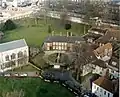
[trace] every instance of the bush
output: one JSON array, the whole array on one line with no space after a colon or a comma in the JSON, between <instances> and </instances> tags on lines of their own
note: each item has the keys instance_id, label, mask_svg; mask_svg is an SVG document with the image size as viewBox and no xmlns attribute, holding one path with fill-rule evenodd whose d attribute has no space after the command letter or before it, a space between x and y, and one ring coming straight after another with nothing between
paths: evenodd
<instances>
[{"instance_id":1,"label":"bush","mask_svg":"<svg viewBox=\"0 0 120 97\"><path fill-rule=\"evenodd\" d=\"M65 29L67 30L71 29L71 24L65 24Z\"/></svg>"},{"instance_id":2,"label":"bush","mask_svg":"<svg viewBox=\"0 0 120 97\"><path fill-rule=\"evenodd\" d=\"M9 20L6 21L3 25L1 29L3 30L1 31L6 31L16 29L17 26L16 25L13 21L9 19Z\"/></svg>"}]
</instances>

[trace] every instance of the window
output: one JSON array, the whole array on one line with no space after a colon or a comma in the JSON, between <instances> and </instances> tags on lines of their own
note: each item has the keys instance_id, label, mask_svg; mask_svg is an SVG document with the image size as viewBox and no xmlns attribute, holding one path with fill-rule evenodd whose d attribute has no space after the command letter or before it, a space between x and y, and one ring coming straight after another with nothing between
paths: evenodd
<instances>
[{"instance_id":1,"label":"window","mask_svg":"<svg viewBox=\"0 0 120 97\"><path fill-rule=\"evenodd\" d=\"M108 97L110 97L110 93L108 93Z\"/></svg>"},{"instance_id":2,"label":"window","mask_svg":"<svg viewBox=\"0 0 120 97\"><path fill-rule=\"evenodd\" d=\"M61 44L64 45L64 43Z\"/></svg>"},{"instance_id":3,"label":"window","mask_svg":"<svg viewBox=\"0 0 120 97\"><path fill-rule=\"evenodd\" d=\"M23 52L20 51L18 54L18 58L23 57Z\"/></svg>"},{"instance_id":4,"label":"window","mask_svg":"<svg viewBox=\"0 0 120 97\"><path fill-rule=\"evenodd\" d=\"M94 89L96 89L96 85L94 85Z\"/></svg>"},{"instance_id":5,"label":"window","mask_svg":"<svg viewBox=\"0 0 120 97\"><path fill-rule=\"evenodd\" d=\"M56 42L56 45L58 45L58 42Z\"/></svg>"},{"instance_id":6,"label":"window","mask_svg":"<svg viewBox=\"0 0 120 97\"><path fill-rule=\"evenodd\" d=\"M9 61L9 57L8 54L5 58L6 61Z\"/></svg>"},{"instance_id":7,"label":"window","mask_svg":"<svg viewBox=\"0 0 120 97\"><path fill-rule=\"evenodd\" d=\"M104 91L104 95L106 95L106 91Z\"/></svg>"},{"instance_id":8,"label":"window","mask_svg":"<svg viewBox=\"0 0 120 97\"><path fill-rule=\"evenodd\" d=\"M99 90L99 87L97 87L97 90Z\"/></svg>"},{"instance_id":9,"label":"window","mask_svg":"<svg viewBox=\"0 0 120 97\"><path fill-rule=\"evenodd\" d=\"M15 59L15 55L14 52L11 56L11 59Z\"/></svg>"},{"instance_id":10,"label":"window","mask_svg":"<svg viewBox=\"0 0 120 97\"><path fill-rule=\"evenodd\" d=\"M102 92L102 89L100 89L100 92Z\"/></svg>"},{"instance_id":11,"label":"window","mask_svg":"<svg viewBox=\"0 0 120 97\"><path fill-rule=\"evenodd\" d=\"M55 42L53 42L53 45L55 45Z\"/></svg>"}]
</instances>

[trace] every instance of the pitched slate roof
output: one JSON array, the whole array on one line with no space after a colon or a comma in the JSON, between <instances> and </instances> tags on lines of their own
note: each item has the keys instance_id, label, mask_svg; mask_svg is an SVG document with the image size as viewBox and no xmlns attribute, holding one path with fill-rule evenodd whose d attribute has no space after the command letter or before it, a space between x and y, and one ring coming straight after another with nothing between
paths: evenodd
<instances>
[{"instance_id":1,"label":"pitched slate roof","mask_svg":"<svg viewBox=\"0 0 120 97\"><path fill-rule=\"evenodd\" d=\"M119 42L120 40L120 31L119 30L109 29L108 30L105 35L101 37L94 41L97 43L106 43L110 41L111 41L112 37L116 38Z\"/></svg>"},{"instance_id":2,"label":"pitched slate roof","mask_svg":"<svg viewBox=\"0 0 120 97\"><path fill-rule=\"evenodd\" d=\"M0 52L2 52L15 49L18 48L27 46L26 41L23 39L19 39L21 40L17 40L13 41L0 44Z\"/></svg>"},{"instance_id":3,"label":"pitched slate roof","mask_svg":"<svg viewBox=\"0 0 120 97\"><path fill-rule=\"evenodd\" d=\"M119 68L119 59L113 56L112 57L111 59L110 59L108 64L113 67L118 68Z\"/></svg>"},{"instance_id":4,"label":"pitched slate roof","mask_svg":"<svg viewBox=\"0 0 120 97\"><path fill-rule=\"evenodd\" d=\"M114 90L112 81L111 81L104 77L99 77L98 79L93 82L94 83L99 86L112 93L113 93L113 89Z\"/></svg>"},{"instance_id":5,"label":"pitched slate roof","mask_svg":"<svg viewBox=\"0 0 120 97\"><path fill-rule=\"evenodd\" d=\"M105 62L101 60L98 59L93 62L91 63L93 64L103 68L107 68Z\"/></svg>"},{"instance_id":6,"label":"pitched slate roof","mask_svg":"<svg viewBox=\"0 0 120 97\"><path fill-rule=\"evenodd\" d=\"M83 41L85 40L81 37L77 36L68 36L70 37L64 36L48 36L45 40L45 42L64 42L75 43L75 41Z\"/></svg>"}]
</instances>

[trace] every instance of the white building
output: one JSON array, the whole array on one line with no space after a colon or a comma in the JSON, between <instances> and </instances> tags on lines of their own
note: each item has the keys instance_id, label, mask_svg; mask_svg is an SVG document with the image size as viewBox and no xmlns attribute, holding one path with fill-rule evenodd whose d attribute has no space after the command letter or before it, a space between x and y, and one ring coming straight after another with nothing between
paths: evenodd
<instances>
[{"instance_id":1,"label":"white building","mask_svg":"<svg viewBox=\"0 0 120 97\"><path fill-rule=\"evenodd\" d=\"M99 78L92 83L92 93L94 93L99 97L113 97L113 83L109 80L104 77L101 77Z\"/></svg>"},{"instance_id":2,"label":"white building","mask_svg":"<svg viewBox=\"0 0 120 97\"><path fill-rule=\"evenodd\" d=\"M23 39L19 40L17 40L5 43L0 44L0 72L2 72L13 69L17 67L19 67L23 65L27 65L28 64L28 60L29 56L28 47L25 40Z\"/></svg>"}]
</instances>

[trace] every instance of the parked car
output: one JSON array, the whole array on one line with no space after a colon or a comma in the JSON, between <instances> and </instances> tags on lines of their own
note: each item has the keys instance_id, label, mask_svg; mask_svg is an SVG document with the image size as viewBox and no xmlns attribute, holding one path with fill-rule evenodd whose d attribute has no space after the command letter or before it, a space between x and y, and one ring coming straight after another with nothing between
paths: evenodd
<instances>
[{"instance_id":1,"label":"parked car","mask_svg":"<svg viewBox=\"0 0 120 97\"><path fill-rule=\"evenodd\" d=\"M17 73L15 73L14 76L19 76L19 74Z\"/></svg>"},{"instance_id":2,"label":"parked car","mask_svg":"<svg viewBox=\"0 0 120 97\"><path fill-rule=\"evenodd\" d=\"M20 74L21 77L24 77L29 75L25 73L26 74Z\"/></svg>"},{"instance_id":3,"label":"parked car","mask_svg":"<svg viewBox=\"0 0 120 97\"><path fill-rule=\"evenodd\" d=\"M7 77L11 76L11 74L4 74L5 77Z\"/></svg>"}]
</instances>

